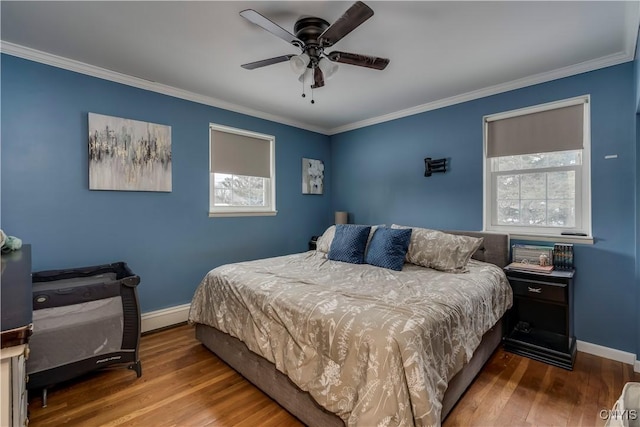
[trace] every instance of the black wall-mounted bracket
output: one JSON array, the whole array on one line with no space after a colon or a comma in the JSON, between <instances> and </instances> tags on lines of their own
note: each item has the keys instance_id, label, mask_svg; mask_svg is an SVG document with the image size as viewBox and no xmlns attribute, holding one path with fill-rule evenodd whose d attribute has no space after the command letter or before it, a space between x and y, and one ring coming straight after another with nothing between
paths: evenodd
<instances>
[{"instance_id":1,"label":"black wall-mounted bracket","mask_svg":"<svg viewBox=\"0 0 640 427\"><path fill-rule=\"evenodd\" d=\"M425 163L425 170L424 177L430 177L434 173L442 173L446 172L446 158L438 159L433 159L428 157L424 159Z\"/></svg>"}]
</instances>

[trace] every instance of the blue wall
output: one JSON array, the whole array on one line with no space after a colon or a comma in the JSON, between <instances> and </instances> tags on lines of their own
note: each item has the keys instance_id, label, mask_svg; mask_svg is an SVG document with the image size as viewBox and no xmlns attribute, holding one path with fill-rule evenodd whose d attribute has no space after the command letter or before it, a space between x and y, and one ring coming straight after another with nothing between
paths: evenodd
<instances>
[{"instance_id":1,"label":"blue wall","mask_svg":"<svg viewBox=\"0 0 640 427\"><path fill-rule=\"evenodd\" d=\"M2 54L1 100L2 104L1 227L7 234L17 236L32 244L34 271L126 261L142 281L138 289L143 312L190 302L195 288L207 271L224 263L304 251L311 235L321 233L332 218L330 207L330 138L320 134L51 67ZM164 124L172 126L173 188L172 193L88 191L87 116L89 112ZM274 135L276 140L277 217L208 218L208 127L211 122ZM324 159L327 173L324 196L301 195L301 157Z\"/></svg>"},{"instance_id":2,"label":"blue wall","mask_svg":"<svg viewBox=\"0 0 640 427\"><path fill-rule=\"evenodd\" d=\"M332 174L332 201L334 209L350 211L356 223L398 223L436 228L482 230L483 183L483 159L482 116L585 94L591 94L592 144L592 189L594 245L580 245L576 247L577 277L575 291L575 316L577 339L630 352L636 352L636 333L637 289L635 275L636 262L635 215L636 182L635 133L635 96L632 91L634 75L633 63L629 63L500 94L335 135L331 138ZM446 157L450 159L450 170L425 179L423 158L428 156L435 158ZM606 154L618 154L617 160L604 160Z\"/></svg>"},{"instance_id":3,"label":"blue wall","mask_svg":"<svg viewBox=\"0 0 640 427\"><path fill-rule=\"evenodd\" d=\"M576 247L578 271L575 293L576 336L581 340L640 354L640 319L635 315L640 303L640 262L634 257L640 246L633 232L640 210L640 161L636 111L638 98L632 89L640 77L637 61L415 115L329 137L248 116L118 84L8 56L2 55L1 101L2 105L1 228L33 245L34 271L91 265L123 260L143 279L139 289L143 312L189 302L197 284L208 270L224 263L303 251L310 235L321 233L332 220L333 210L348 210L356 223L403 223L437 228L482 229L482 116L584 94L591 94L592 138L593 226L596 244ZM173 161L173 193L88 191L87 160L87 112L98 113L172 125ZM277 195L278 216L246 218L208 218L208 126L210 122L276 135ZM326 167L325 196L302 196L300 189L301 156L323 159ZM449 172L423 178L423 157L450 158ZM616 160L604 160L605 154L618 154Z\"/></svg>"}]
</instances>

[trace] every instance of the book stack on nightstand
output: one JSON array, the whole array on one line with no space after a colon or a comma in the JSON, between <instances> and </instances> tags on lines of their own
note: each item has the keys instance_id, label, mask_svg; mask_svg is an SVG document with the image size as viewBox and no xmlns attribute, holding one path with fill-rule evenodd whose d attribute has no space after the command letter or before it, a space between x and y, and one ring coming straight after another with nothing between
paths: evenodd
<instances>
[{"instance_id":1,"label":"book stack on nightstand","mask_svg":"<svg viewBox=\"0 0 640 427\"><path fill-rule=\"evenodd\" d=\"M553 268L560 270L573 270L574 266L574 259L573 244L555 244L553 251Z\"/></svg>"},{"instance_id":2,"label":"book stack on nightstand","mask_svg":"<svg viewBox=\"0 0 640 427\"><path fill-rule=\"evenodd\" d=\"M557 256L558 246L554 250L553 265L536 271L535 265L521 268L515 262L504 268L513 291L514 303L511 312L507 319L507 334L504 339L505 350L567 369L572 370L576 354L576 344L573 325L573 280L575 273L573 266L573 248L564 248L564 259Z\"/></svg>"}]
</instances>

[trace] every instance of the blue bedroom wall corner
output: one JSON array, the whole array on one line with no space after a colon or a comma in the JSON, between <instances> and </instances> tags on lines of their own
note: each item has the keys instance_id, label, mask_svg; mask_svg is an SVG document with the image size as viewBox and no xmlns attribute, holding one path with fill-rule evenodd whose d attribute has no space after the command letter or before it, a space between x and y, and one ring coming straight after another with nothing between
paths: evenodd
<instances>
[{"instance_id":1,"label":"blue bedroom wall corner","mask_svg":"<svg viewBox=\"0 0 640 427\"><path fill-rule=\"evenodd\" d=\"M636 169L635 145L635 95L628 88L633 87L634 71L632 62L624 64L524 88L338 134L331 137L332 177L332 202L334 209L348 210L356 223L396 223L443 229L481 230L483 226L483 116L586 94L591 94L592 210L595 244L576 246L577 273L575 292L575 322L577 339L629 352L636 352L636 334L629 331L636 328L637 294L635 272L636 238L629 230L635 230L635 191ZM424 178L424 157L449 158L449 167L446 173ZM606 154L618 154L615 160L605 160Z\"/></svg>"}]
</instances>

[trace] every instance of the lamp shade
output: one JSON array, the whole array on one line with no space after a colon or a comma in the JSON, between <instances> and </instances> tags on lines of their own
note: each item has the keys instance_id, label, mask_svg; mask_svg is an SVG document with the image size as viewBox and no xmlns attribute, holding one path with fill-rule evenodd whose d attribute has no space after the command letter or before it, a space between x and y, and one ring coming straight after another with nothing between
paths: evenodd
<instances>
[{"instance_id":1,"label":"lamp shade","mask_svg":"<svg viewBox=\"0 0 640 427\"><path fill-rule=\"evenodd\" d=\"M289 61L291 68L293 72L299 75L304 73L310 61L310 57L305 53L299 55L291 57Z\"/></svg>"},{"instance_id":2,"label":"lamp shade","mask_svg":"<svg viewBox=\"0 0 640 427\"><path fill-rule=\"evenodd\" d=\"M336 211L335 214L335 224L348 224L348 212L342 211Z\"/></svg>"},{"instance_id":3,"label":"lamp shade","mask_svg":"<svg viewBox=\"0 0 640 427\"><path fill-rule=\"evenodd\" d=\"M319 61L318 66L322 72L325 80L327 80L331 79L333 75L337 72L338 68L338 65L325 58L323 58Z\"/></svg>"}]
</instances>

